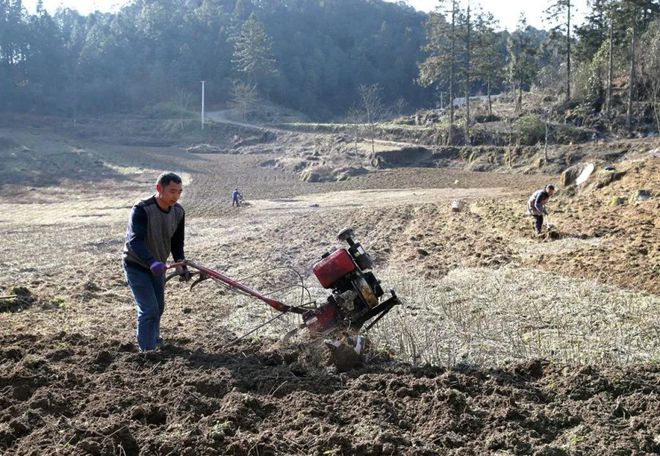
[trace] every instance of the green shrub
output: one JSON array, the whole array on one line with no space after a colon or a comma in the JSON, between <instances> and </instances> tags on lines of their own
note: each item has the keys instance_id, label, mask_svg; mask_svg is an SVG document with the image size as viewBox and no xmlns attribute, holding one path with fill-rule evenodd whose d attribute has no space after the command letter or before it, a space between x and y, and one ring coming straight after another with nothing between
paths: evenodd
<instances>
[{"instance_id":1,"label":"green shrub","mask_svg":"<svg viewBox=\"0 0 660 456\"><path fill-rule=\"evenodd\" d=\"M562 144L569 143L579 143L589 141L594 134L594 130L589 128L579 127L569 124L558 124L552 126L552 138L553 142Z\"/></svg>"},{"instance_id":2,"label":"green shrub","mask_svg":"<svg viewBox=\"0 0 660 456\"><path fill-rule=\"evenodd\" d=\"M544 141L545 137L545 124L538 116L528 115L520 118L516 121L515 128L517 132L519 145L533 145Z\"/></svg>"}]
</instances>

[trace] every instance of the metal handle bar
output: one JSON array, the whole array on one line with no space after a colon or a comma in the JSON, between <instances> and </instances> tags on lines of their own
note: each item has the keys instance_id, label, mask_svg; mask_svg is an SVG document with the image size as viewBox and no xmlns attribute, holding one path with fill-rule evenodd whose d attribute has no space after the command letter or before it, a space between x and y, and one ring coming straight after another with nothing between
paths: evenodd
<instances>
[{"instance_id":1,"label":"metal handle bar","mask_svg":"<svg viewBox=\"0 0 660 456\"><path fill-rule=\"evenodd\" d=\"M224 283L229 286L237 289L266 303L275 309L281 312L292 312L298 314L303 314L307 310L296 307L289 306L277 300L268 297L240 283L226 275L206 267L187 260L176 262L169 265L167 269L185 266L192 268L209 277L220 282Z\"/></svg>"}]
</instances>

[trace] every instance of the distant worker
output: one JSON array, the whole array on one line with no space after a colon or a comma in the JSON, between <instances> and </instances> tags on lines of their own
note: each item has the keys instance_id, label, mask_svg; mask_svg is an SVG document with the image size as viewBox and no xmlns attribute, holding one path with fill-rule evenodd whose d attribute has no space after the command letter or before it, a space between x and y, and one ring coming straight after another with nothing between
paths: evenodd
<instances>
[{"instance_id":1,"label":"distant worker","mask_svg":"<svg viewBox=\"0 0 660 456\"><path fill-rule=\"evenodd\" d=\"M137 340L140 353L156 349L163 343L160 333L160 323L165 304L164 295L165 273L167 269L166 262L171 253L175 262L184 261L184 235L185 215L183 207L177 202L182 192L182 180L176 173L163 173L158 177L156 185L156 194L135 204L131 210L123 253L123 266L126 278L136 303L137 311ZM185 281L191 277L185 266L180 266L177 271Z\"/></svg>"},{"instance_id":2,"label":"distant worker","mask_svg":"<svg viewBox=\"0 0 660 456\"><path fill-rule=\"evenodd\" d=\"M242 199L242 195L239 191L237 187L232 193L232 206L240 207L240 202Z\"/></svg>"},{"instance_id":3,"label":"distant worker","mask_svg":"<svg viewBox=\"0 0 660 456\"><path fill-rule=\"evenodd\" d=\"M545 206L549 200L555 193L555 188L553 184L548 184L543 188L536 191L532 194L528 201L528 212L534 219L534 231L537 236L541 234L543 223L543 216L548 214Z\"/></svg>"}]
</instances>

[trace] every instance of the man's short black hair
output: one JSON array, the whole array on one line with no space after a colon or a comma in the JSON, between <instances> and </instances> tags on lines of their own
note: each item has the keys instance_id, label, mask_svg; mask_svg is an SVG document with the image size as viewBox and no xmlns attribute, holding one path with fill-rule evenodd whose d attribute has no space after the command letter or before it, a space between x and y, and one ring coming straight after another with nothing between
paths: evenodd
<instances>
[{"instance_id":1,"label":"man's short black hair","mask_svg":"<svg viewBox=\"0 0 660 456\"><path fill-rule=\"evenodd\" d=\"M554 191L556 190L554 185L550 184L546 185L546 190L549 191Z\"/></svg>"},{"instance_id":2,"label":"man's short black hair","mask_svg":"<svg viewBox=\"0 0 660 456\"><path fill-rule=\"evenodd\" d=\"M157 184L162 185L160 186L165 187L168 185L172 182L179 184L181 184L182 180L180 176L172 172L165 172L161 174L160 174L157 180Z\"/></svg>"}]
</instances>

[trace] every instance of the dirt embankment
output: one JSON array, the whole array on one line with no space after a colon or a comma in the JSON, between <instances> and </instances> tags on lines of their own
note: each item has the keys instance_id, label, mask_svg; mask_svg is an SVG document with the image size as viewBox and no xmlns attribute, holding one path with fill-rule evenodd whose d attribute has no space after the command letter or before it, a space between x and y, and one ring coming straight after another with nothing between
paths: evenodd
<instances>
[{"instance_id":1,"label":"dirt embankment","mask_svg":"<svg viewBox=\"0 0 660 456\"><path fill-rule=\"evenodd\" d=\"M575 277L595 279L602 283L615 284L622 287L660 293L660 283L657 279L660 272L660 226L658 215L660 208L660 159L652 157L640 160L621 162L609 171L601 167L580 187L560 188L556 197L549 202L550 219L557 237L539 241L549 243L547 247L528 248L520 257L521 264ZM524 201L482 201L478 211L485 221L502 233L515 233L521 238L529 238L531 233L531 220L524 212ZM649 198L640 197L640 192Z\"/></svg>"},{"instance_id":2,"label":"dirt embankment","mask_svg":"<svg viewBox=\"0 0 660 456\"><path fill-rule=\"evenodd\" d=\"M605 369L564 366L535 361L488 370L463 365L449 370L438 368L416 368L391 362L379 355L363 368L342 375L330 374L296 347L274 349L267 344L243 343L229 348L222 336L206 343L175 339L163 351L147 355L135 353L132 344L63 332L43 339L32 335L2 335L0 361L0 450L7 455L39 454L47 448L66 448L68 454L123 455L152 454L210 455L281 454L429 455L490 454L499 452L538 455L607 454L650 454L660 452L658 367L645 366Z\"/></svg>"}]
</instances>

